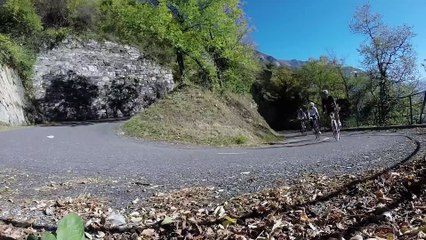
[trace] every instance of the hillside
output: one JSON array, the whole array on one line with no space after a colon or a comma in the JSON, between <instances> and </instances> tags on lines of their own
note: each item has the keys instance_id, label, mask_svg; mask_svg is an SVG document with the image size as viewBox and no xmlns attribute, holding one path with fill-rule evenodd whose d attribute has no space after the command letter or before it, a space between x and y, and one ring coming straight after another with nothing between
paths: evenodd
<instances>
[{"instance_id":1,"label":"hillside","mask_svg":"<svg viewBox=\"0 0 426 240\"><path fill-rule=\"evenodd\" d=\"M255 145L275 141L279 139L269 127L257 111L256 106L249 97L241 96L230 94L217 95L207 90L195 87L184 87L162 99L153 105L144 112L135 116L121 127L126 135L152 140L157 140L171 142L200 144L205 145L225 146L234 145Z\"/></svg>"}]
</instances>

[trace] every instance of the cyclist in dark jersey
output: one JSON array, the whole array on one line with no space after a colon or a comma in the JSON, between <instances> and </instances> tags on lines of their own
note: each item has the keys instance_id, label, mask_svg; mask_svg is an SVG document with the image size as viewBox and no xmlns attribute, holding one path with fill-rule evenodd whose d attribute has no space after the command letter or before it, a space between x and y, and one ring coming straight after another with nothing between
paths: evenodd
<instances>
[{"instance_id":1,"label":"cyclist in dark jersey","mask_svg":"<svg viewBox=\"0 0 426 240\"><path fill-rule=\"evenodd\" d=\"M339 118L338 110L339 110L335 100L331 95L330 96L328 90L323 90L322 93L323 93L322 98L322 109L329 117L333 112L339 126L340 127L341 127L340 116Z\"/></svg>"}]
</instances>

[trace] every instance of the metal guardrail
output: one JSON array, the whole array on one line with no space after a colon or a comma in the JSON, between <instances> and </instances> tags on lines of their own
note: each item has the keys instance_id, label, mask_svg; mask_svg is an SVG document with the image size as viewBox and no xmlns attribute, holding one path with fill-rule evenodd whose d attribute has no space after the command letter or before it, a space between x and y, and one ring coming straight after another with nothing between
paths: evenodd
<instances>
[{"instance_id":1,"label":"metal guardrail","mask_svg":"<svg viewBox=\"0 0 426 240\"><path fill-rule=\"evenodd\" d=\"M368 126L364 127L348 128L344 128L340 130L349 132L354 131L374 131L387 130L396 129L394 130L403 129L424 128L426 128L426 124L414 124L410 125L399 125L381 126Z\"/></svg>"}]
</instances>

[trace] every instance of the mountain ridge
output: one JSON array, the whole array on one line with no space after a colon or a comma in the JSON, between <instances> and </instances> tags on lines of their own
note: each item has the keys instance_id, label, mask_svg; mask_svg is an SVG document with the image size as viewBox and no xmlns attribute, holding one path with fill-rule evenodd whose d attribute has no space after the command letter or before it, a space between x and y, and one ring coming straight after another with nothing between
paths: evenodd
<instances>
[{"instance_id":1,"label":"mountain ridge","mask_svg":"<svg viewBox=\"0 0 426 240\"><path fill-rule=\"evenodd\" d=\"M288 67L294 69L300 68L301 67L307 63L309 61L306 61L294 59L289 60L277 59L274 57L270 55L263 53L259 51L255 51L258 55L261 62L265 64L270 64L274 65L278 67Z\"/></svg>"},{"instance_id":2,"label":"mountain ridge","mask_svg":"<svg viewBox=\"0 0 426 240\"><path fill-rule=\"evenodd\" d=\"M294 70L302 67L309 62L307 59L306 61L294 59L288 60L277 59L274 57L270 55L263 53L259 51L256 51L259 57L261 62L266 65L273 65L277 67L287 67ZM344 67L343 65L343 71L346 76L351 76L357 73L361 73L365 72L363 70L349 65L345 65Z\"/></svg>"}]
</instances>

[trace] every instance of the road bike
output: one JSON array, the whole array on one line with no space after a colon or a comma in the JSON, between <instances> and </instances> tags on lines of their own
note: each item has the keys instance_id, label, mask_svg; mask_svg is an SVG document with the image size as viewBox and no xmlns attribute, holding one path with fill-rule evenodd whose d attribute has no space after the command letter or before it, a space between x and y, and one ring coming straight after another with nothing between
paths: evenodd
<instances>
[{"instance_id":1,"label":"road bike","mask_svg":"<svg viewBox=\"0 0 426 240\"><path fill-rule=\"evenodd\" d=\"M338 141L340 140L340 127L337 120L336 119L335 113L331 113L330 115L331 123L331 127L333 134L333 136L337 142Z\"/></svg>"},{"instance_id":2,"label":"road bike","mask_svg":"<svg viewBox=\"0 0 426 240\"><path fill-rule=\"evenodd\" d=\"M306 132L306 128L307 130L305 119L301 119L300 121L301 125L301 129L300 130L302 135L306 135L307 134Z\"/></svg>"},{"instance_id":3,"label":"road bike","mask_svg":"<svg viewBox=\"0 0 426 240\"><path fill-rule=\"evenodd\" d=\"M315 135L315 139L318 140L320 137L319 119L316 117L312 117L313 129L313 131Z\"/></svg>"}]
</instances>

